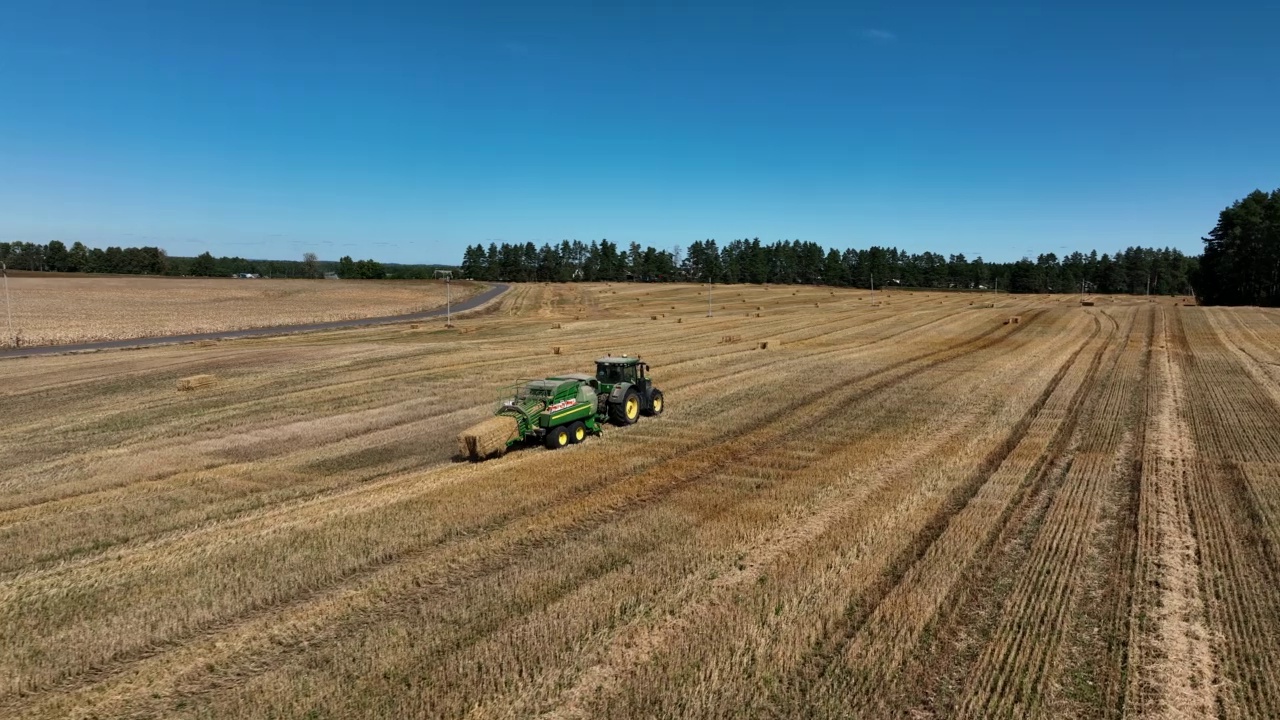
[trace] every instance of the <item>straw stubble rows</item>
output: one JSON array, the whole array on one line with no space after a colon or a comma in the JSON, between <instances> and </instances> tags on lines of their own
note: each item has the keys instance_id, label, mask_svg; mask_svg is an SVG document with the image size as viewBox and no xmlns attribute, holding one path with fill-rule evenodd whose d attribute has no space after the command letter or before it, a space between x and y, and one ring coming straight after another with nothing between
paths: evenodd
<instances>
[{"instance_id":1,"label":"straw stubble rows","mask_svg":"<svg viewBox=\"0 0 1280 720\"><path fill-rule=\"evenodd\" d=\"M7 415L0 446L9 461L0 479L0 715L39 717L722 717L1259 716L1276 712L1275 544L1280 434L1275 365L1280 359L1280 324L1273 313L1103 299L1084 309L1068 297L982 299L971 295L738 286L716 288L709 319L704 288L648 285L516 286L498 303L451 328L404 326L0 363ZM495 390L520 378L589 369L596 355L641 353L667 396L666 414L559 451L527 448L478 465L458 461L455 435L492 411ZM179 393L176 379L214 374L217 384Z\"/></svg>"}]
</instances>

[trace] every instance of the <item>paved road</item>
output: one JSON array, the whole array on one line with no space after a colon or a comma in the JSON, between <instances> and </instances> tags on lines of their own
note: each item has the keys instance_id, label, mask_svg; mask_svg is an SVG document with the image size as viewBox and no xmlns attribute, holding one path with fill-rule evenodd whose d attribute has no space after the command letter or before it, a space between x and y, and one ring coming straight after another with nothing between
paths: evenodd
<instances>
[{"instance_id":1,"label":"paved road","mask_svg":"<svg viewBox=\"0 0 1280 720\"><path fill-rule=\"evenodd\" d=\"M443 307L431 310L410 314L285 326L276 326L196 334L151 337L121 340L0 350L0 358L8 358L58 354L71 352L143 347L199 341L273 335L405 322L445 316L446 311ZM458 313L473 309L503 294L510 286L495 282L490 289L452 306L453 313Z\"/></svg>"}]
</instances>

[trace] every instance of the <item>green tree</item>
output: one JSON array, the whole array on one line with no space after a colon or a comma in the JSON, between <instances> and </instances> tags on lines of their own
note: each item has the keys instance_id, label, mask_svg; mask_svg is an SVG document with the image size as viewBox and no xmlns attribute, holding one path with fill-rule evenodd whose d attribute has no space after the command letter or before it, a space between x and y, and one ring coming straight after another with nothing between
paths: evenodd
<instances>
[{"instance_id":1,"label":"green tree","mask_svg":"<svg viewBox=\"0 0 1280 720\"><path fill-rule=\"evenodd\" d=\"M1195 287L1201 301L1206 304L1280 306L1280 188L1270 193L1256 190L1222 211L1216 225L1204 239L1205 249L1195 281Z\"/></svg>"},{"instance_id":2,"label":"green tree","mask_svg":"<svg viewBox=\"0 0 1280 720\"><path fill-rule=\"evenodd\" d=\"M190 267L190 274L194 276L201 276L205 277L212 276L216 273L216 264L214 259L210 252L206 251L195 258Z\"/></svg>"},{"instance_id":3,"label":"green tree","mask_svg":"<svg viewBox=\"0 0 1280 720\"><path fill-rule=\"evenodd\" d=\"M65 272L68 268L68 252L64 243L58 240L53 240L48 243L45 252L45 263L48 270L58 272Z\"/></svg>"},{"instance_id":4,"label":"green tree","mask_svg":"<svg viewBox=\"0 0 1280 720\"><path fill-rule=\"evenodd\" d=\"M89 267L89 253L88 248L81 242L75 241L69 251L67 261L68 271L73 272L87 272Z\"/></svg>"},{"instance_id":5,"label":"green tree","mask_svg":"<svg viewBox=\"0 0 1280 720\"><path fill-rule=\"evenodd\" d=\"M358 277L356 265L352 258L348 255L340 258L338 265L337 273L341 279L354 279Z\"/></svg>"}]
</instances>

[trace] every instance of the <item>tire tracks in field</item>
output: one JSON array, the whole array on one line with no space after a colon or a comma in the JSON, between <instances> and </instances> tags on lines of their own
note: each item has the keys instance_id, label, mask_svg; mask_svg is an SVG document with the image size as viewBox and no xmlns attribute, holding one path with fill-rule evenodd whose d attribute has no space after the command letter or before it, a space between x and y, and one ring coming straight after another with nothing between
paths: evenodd
<instances>
[{"instance_id":1,"label":"tire tracks in field","mask_svg":"<svg viewBox=\"0 0 1280 720\"><path fill-rule=\"evenodd\" d=\"M386 553L375 562L354 568L348 573L332 578L314 591L299 593L283 601L252 607L249 611L190 633L180 633L133 652L117 653L112 660L99 663L94 670L70 674L69 682L55 684L60 693L118 673L139 660L156 655L194 637L215 635L240 623L280 609L301 605L325 594L339 592L348 585L409 558L421 556L440 547L437 543L403 552ZM598 515L598 523L613 517L619 512L629 511L653 501L737 458L760 452L769 444L750 442L740 436L687 449L693 457L655 462L652 467L661 469L648 493L640 493L635 500L621 508L613 508ZM851 378L836 402L842 402L878 387L883 388L944 362L948 356L958 357L979 348L996 344L1020 331L1024 324L1005 334L999 325L950 347L921 354ZM758 418L742 429L752 437L782 424L801 408L831 396L830 390L819 388L787 397L774 413ZM608 476L532 509L551 511L585 497L614 481ZM390 485L406 485L416 482L416 477L397 477L373 487L361 486L325 499L332 501L375 490L386 491ZM244 520L264 522L272 518L296 513L298 506L275 508L264 516ZM905 369L903 375L880 380L868 388L860 384ZM495 530L513 521L516 517L505 517L491 524ZM482 536L487 530L478 529L466 534L469 540L479 531ZM456 540L443 545L447 547L460 541Z\"/></svg>"},{"instance_id":2,"label":"tire tracks in field","mask_svg":"<svg viewBox=\"0 0 1280 720\"><path fill-rule=\"evenodd\" d=\"M997 325L975 337L948 347L914 356L848 380L843 391L836 395L824 388L786 397L785 406L743 428L743 435L689 449L685 457L657 462L644 475L651 476L647 483L644 477L633 477L628 481L641 487L629 501L595 509L583 508L583 517L563 529L578 534L651 503L733 462L766 451L769 436L785 432L785 426L798 411L825 399L822 405L838 406L862 394L879 391L957 357L999 344L1028 326L1041 313L1032 313L1026 323L1009 330ZM137 652L121 654L92 671L76 674L56 686L58 692L66 692L120 673L132 665L200 637L212 637L270 615L326 597L351 594L351 585L409 561L462 543L458 540L441 545L435 544L386 554L376 563L356 568L351 572L329 580L313 591L297 594L284 601L261 606L196 631L175 635ZM603 479L531 510L489 524L492 528L469 530L463 539L473 541L542 509L548 516L567 505L590 498L593 493L616 481ZM478 568L472 577L487 574L518 560L532 544L525 538L518 553L500 562ZM545 535L545 543L563 540L562 533ZM901 370L901 374L883 377ZM859 384L874 380L869 386Z\"/></svg>"},{"instance_id":3,"label":"tire tracks in field","mask_svg":"<svg viewBox=\"0 0 1280 720\"><path fill-rule=\"evenodd\" d=\"M769 454L774 443L764 436L749 436L727 443L743 445L747 451L733 454L732 460L722 457L703 459L696 462L698 469L690 475L680 471L673 472L668 466L651 471L660 476L675 474L683 478L682 483L666 487L660 496L610 513L584 526L576 526L572 534L548 540L546 544L539 542L531 549L540 549L555 543L575 540L607 523L617 523L623 515L635 511L688 486L694 482L718 473L729 463L742 464L757 455ZM957 348L950 348L933 354L947 353L947 357L913 369L902 375L886 379L865 390L861 397L867 397L876 392L896 387L900 382L951 361L969 355L973 350L951 354ZM816 418L828 415L831 409L845 404L850 396L855 395L856 391L839 396L829 396L824 399L822 408L817 408L808 402L801 403L805 414ZM490 634L522 621L523 615L518 614L506 618L485 633L474 635L466 644L453 648L458 650L479 642ZM372 610L374 616L366 619L362 625L373 626L378 625L378 618L399 613L385 606ZM321 636L308 635L307 648L314 649L324 643L324 636L338 636L338 630L321 631ZM706 522L731 511L733 505L724 505L702 521ZM504 563L498 568L489 568L465 580L473 580L496 571L512 563ZM802 462L788 469L787 474L799 473L809 466L809 462ZM636 560L663 547L654 545L636 556ZM993 343L983 343L983 349L1007 339L1007 334ZM580 584L596 578L598 574L590 574L582 579ZM413 602L424 602L426 597L418 594L413 597ZM786 437L789 433L784 429L777 432L778 437ZM812 425L809 422L792 422L801 426ZM966 344L973 344L977 339ZM343 628L349 630L351 625Z\"/></svg>"},{"instance_id":4,"label":"tire tracks in field","mask_svg":"<svg viewBox=\"0 0 1280 720\"><path fill-rule=\"evenodd\" d=\"M1139 371L1146 353L1138 353L1127 330L1111 364L1103 394L1095 396L1090 416L1098 421L1083 428L1075 459L1049 500L1011 591L1002 603L991 639L986 644L966 682L959 714L966 716L1014 716L1039 713L1114 712L1114 708L1104 710L1106 687L1114 684L1108 675L1124 672L1109 665L1116 649L1107 647L1104 640L1114 607L1102 593L1095 605L1086 602L1081 615L1081 599L1105 581L1107 563L1114 548L1098 547L1109 540L1104 529L1116 513L1107 500L1117 478L1129 485L1138 442L1130 425L1137 404L1130 385L1146 382ZM1126 568L1126 557L1119 558L1119 567ZM1086 662L1091 653L1100 656ZM1126 631L1118 642L1128 640Z\"/></svg>"},{"instance_id":5,"label":"tire tracks in field","mask_svg":"<svg viewBox=\"0 0 1280 720\"><path fill-rule=\"evenodd\" d=\"M240 518L250 521L270 514L272 509L253 506L205 518L196 526L162 529L155 532L135 536L123 541L96 544L91 552L76 549L74 563L81 566L95 562L96 557L125 548L145 548L190 536L193 531L221 531L233 526L229 524ZM784 355L769 356L768 360L728 374L720 373L709 379L671 388L683 392L698 389L704 390L713 385L728 386L745 385L748 378L787 369L811 365L816 360L813 354L800 358ZM240 466L247 468L266 457L260 457L248 462L232 458L204 462L195 467L173 473L165 473L143 480L133 480L128 484L135 485L143 482L159 486L180 481L184 477L192 477ZM361 477L339 487L294 495L284 500L289 506L302 507L306 500L344 497L344 491L357 482L364 488L372 487L367 484L404 473L394 469ZM68 496L6 509L0 513L0 519L29 516L33 510L53 502L61 506L71 502L82 502L98 494L108 501L110 493L119 492L119 486L107 486ZM343 434L340 440L345 442L377 432L389 432L402 425L397 424L384 428L376 427L355 435ZM852 357L861 356L874 342L851 348L845 348L834 351ZM305 455L314 451L310 446L301 449L285 450L283 455L271 455L277 462L292 455ZM676 361L673 367L706 358L702 351L693 351L688 359ZM39 565L49 567L67 559L65 554L42 559ZM916 359L907 358L894 365L887 365L873 372L889 372ZM9 571L0 575L0 585L17 575ZM862 373L849 381L860 382L871 374ZM966 320L954 316L945 316L924 325L947 319ZM25 566L22 575L39 568ZM759 358L755 353L747 352L748 360ZM426 471L445 464L437 463L421 470ZM0 524L16 527L17 520ZM361 413L380 412L384 409L372 409ZM643 430L644 424L626 431ZM247 429L242 435L253 433L253 429ZM34 522L33 518L28 517L22 522Z\"/></svg>"},{"instance_id":6,"label":"tire tracks in field","mask_svg":"<svg viewBox=\"0 0 1280 720\"><path fill-rule=\"evenodd\" d=\"M1263 500L1245 468L1260 462L1274 468L1280 457L1277 447L1277 407L1270 398L1249 390L1257 387L1239 357L1223 346L1220 336L1202 311L1175 313L1175 356L1187 383L1187 417L1198 454L1193 464L1188 485L1192 520L1200 551L1201 583L1223 680L1216 710L1220 717L1280 717L1280 691L1276 690L1280 656L1273 638L1280 636L1280 604L1274 591L1280 580L1273 529L1268 526ZM1193 346L1187 321L1196 322L1200 346Z\"/></svg>"},{"instance_id":7,"label":"tire tracks in field","mask_svg":"<svg viewBox=\"0 0 1280 720\"><path fill-rule=\"evenodd\" d=\"M816 358L836 353L859 357L869 348L905 333L919 330L947 320L962 322L968 319L954 315L945 315L854 348L846 348L809 354L803 358L785 355L774 355L770 360L728 373L719 373L710 379L672 388L685 392L710 385L733 385L764 373L786 368L812 364ZM141 480L130 481L129 486L144 482L158 486L181 482L182 478L217 472L239 466L252 467L253 462L271 458L278 462L285 458L314 452L312 448L292 449L282 445L282 452L246 460L238 458L211 459L194 467ZM0 526L15 527L22 522L35 522L30 513L38 508L55 502L54 511L68 503L83 503L95 495L103 496L103 502L111 502L110 494L120 492L120 486L100 486L83 492L7 508L0 512ZM154 540L181 538L192 530L192 525L182 528L166 528L114 542L96 542L89 553L83 548L73 549L72 553L80 564L93 562L94 558L109 552L119 552L121 548L137 547ZM214 528L240 517L251 517L261 512L260 506L234 508L228 513L211 515L202 519L197 527ZM290 503L341 493L342 487L292 495L283 501ZM377 426L354 435L343 433L340 440L344 442L376 433L392 432L406 423L397 423L385 427ZM392 468L350 481L366 484L404 471ZM690 353L687 358L665 364L673 368L705 358L705 352L698 350ZM40 559L39 566L50 566L67 559L66 552ZM736 353L749 362L757 358L755 350ZM77 508L77 512L88 512L99 505L91 503L86 506ZM0 583L15 576L14 572L0 573ZM384 408L376 408L358 413L381 413ZM257 431L247 427L240 435L247 436ZM26 564L22 572L38 569ZM466 416L463 412L455 411L449 415ZM438 463L423 468L440 467Z\"/></svg>"},{"instance_id":8,"label":"tire tracks in field","mask_svg":"<svg viewBox=\"0 0 1280 720\"><path fill-rule=\"evenodd\" d=\"M1208 627L1201 575L1200 551L1187 498L1189 477L1197 453L1190 429L1183 414L1187 390L1176 361L1168 314L1163 307L1157 309L1161 320L1160 337L1147 394L1147 432L1139 491L1135 585L1129 623L1130 670L1126 678L1124 716L1175 718L1214 718L1221 681Z\"/></svg>"},{"instance_id":9,"label":"tire tracks in field","mask_svg":"<svg viewBox=\"0 0 1280 720\"><path fill-rule=\"evenodd\" d=\"M942 610L929 628L928 636L901 665L903 675L920 681L883 697L877 707L917 708L912 713L928 716L953 717L957 712L952 695L960 687L991 632L973 632L970 627L990 624L1012 589L1000 581L1017 576L1023 560L1012 556L1013 548L1030 545L1040 527L1053 496L1070 471L1080 444L1081 424L1097 401L1093 396L1106 357L1119 336L1120 326L1107 313L1093 314L1096 340L1104 331L1099 318L1105 318L1107 331L1088 363L1078 385L1066 401L1063 418L1028 475L1028 480L1006 505L985 541L973 552L974 561L940 606ZM975 635L984 638L976 647L971 641L957 642L957 638Z\"/></svg>"},{"instance_id":10,"label":"tire tracks in field","mask_svg":"<svg viewBox=\"0 0 1280 720\"><path fill-rule=\"evenodd\" d=\"M931 549L943 536L950 524L974 499L1024 439L1040 413L1084 352L1102 331L1095 316L1093 331L1060 366L1045 387L1000 444L991 450L971 476L953 488L945 501L903 550L887 564L885 571L867 590L854 599L826 644L817 648L805 662L807 669L801 674L810 685L801 695L808 696L830 687L838 673L847 672L844 664L852 646L881 606L929 554ZM1093 356L1081 384L1073 394L1067 417L1025 476L1022 486L1001 513L1001 520L992 525L992 531L975 550L973 557L978 558L994 543L1007 518L1030 486L1043 480L1076 425L1085 392L1095 376L1108 343L1101 343ZM908 660L904 657L901 661L879 660L888 664L879 667L874 663L855 674L864 691L887 687L887 682ZM875 691L865 697L875 698ZM903 650L895 645L895 653Z\"/></svg>"}]
</instances>

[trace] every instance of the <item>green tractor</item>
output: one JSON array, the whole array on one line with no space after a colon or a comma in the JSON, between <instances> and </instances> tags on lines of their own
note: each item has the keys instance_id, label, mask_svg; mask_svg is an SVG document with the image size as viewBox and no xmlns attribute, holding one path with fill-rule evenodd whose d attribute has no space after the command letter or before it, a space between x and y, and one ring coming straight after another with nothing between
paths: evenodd
<instances>
[{"instance_id":1,"label":"green tractor","mask_svg":"<svg viewBox=\"0 0 1280 720\"><path fill-rule=\"evenodd\" d=\"M588 434L599 434L607 421L621 426L633 424L643 415L658 415L664 411L664 397L648 376L649 367L638 358L625 356L618 357L609 356L596 360L596 375L568 374L524 382L514 388L508 398L502 401L493 418L466 430L459 437L459 446L463 455L473 460L499 455L512 446L530 439L540 440L547 448L554 449L585 440Z\"/></svg>"}]
</instances>

